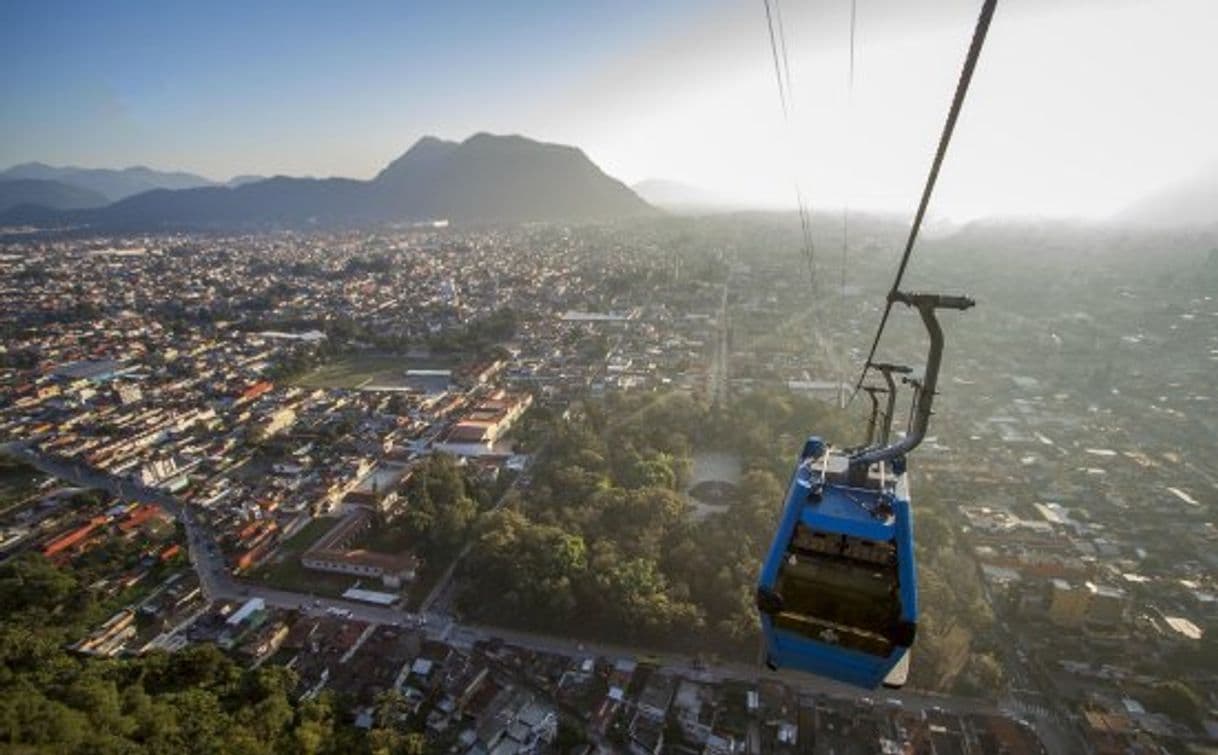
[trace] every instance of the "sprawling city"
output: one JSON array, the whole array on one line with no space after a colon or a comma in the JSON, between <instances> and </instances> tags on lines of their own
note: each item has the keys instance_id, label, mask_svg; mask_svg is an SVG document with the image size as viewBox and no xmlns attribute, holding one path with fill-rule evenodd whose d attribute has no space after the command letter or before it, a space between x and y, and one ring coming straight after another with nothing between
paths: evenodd
<instances>
[{"instance_id":1,"label":"sprawling city","mask_svg":"<svg viewBox=\"0 0 1218 755\"><path fill-rule=\"evenodd\" d=\"M929 445L912 459L924 612L907 690L869 694L817 678L760 666L751 588L801 436L856 434L842 372L873 318L893 235L883 223L858 240L860 265L844 293L807 277L791 222L740 217L611 225L226 235L190 234L16 239L3 244L3 579L9 676L81 659L160 658L161 675L253 673L252 709L297 700L318 732L377 747L463 752L563 752L598 748L642 752L1122 752L1203 741L1218 680L1213 633L1218 614L1215 440L1210 375L1218 355L1218 256L1149 280L1134 266L1111 282L1067 279L1021 289L1019 281L949 324L949 382ZM85 665L54 706L118 692L104 668ZM138 740L171 748L187 727L134 719ZM32 727L39 714L10 700L6 719ZM944 243L926 267L952 269L958 251Z\"/></svg>"},{"instance_id":2,"label":"sprawling city","mask_svg":"<svg viewBox=\"0 0 1218 755\"><path fill-rule=\"evenodd\" d=\"M0 754L62 755L1218 755L1218 105L1211 95L1218 7L1210 0L1023 0L543 2L47 2L0 2L0 588Z\"/></svg>"}]
</instances>

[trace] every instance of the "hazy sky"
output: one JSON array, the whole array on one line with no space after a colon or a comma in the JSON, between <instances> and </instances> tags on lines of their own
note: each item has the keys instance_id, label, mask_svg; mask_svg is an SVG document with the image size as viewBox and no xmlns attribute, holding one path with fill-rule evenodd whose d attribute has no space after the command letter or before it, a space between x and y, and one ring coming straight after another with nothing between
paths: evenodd
<instances>
[{"instance_id":1,"label":"hazy sky","mask_svg":"<svg viewBox=\"0 0 1218 755\"><path fill-rule=\"evenodd\" d=\"M795 92L794 123L787 129L781 119L761 0L613 0L609 2L225 2L5 0L0 8L0 165L28 161L113 167L138 163L225 178L238 173L370 176L425 133L458 140L483 129L578 145L609 173L630 182L653 176L686 181L729 198L790 205L796 174L815 204L908 210L916 200L981 0L858 0L857 71L852 108L846 105L847 0L787 0L783 5ZM1216 0L1002 0L934 205L939 214L961 219L991 214L1106 216L1126 203L1218 160Z\"/></svg>"}]
</instances>

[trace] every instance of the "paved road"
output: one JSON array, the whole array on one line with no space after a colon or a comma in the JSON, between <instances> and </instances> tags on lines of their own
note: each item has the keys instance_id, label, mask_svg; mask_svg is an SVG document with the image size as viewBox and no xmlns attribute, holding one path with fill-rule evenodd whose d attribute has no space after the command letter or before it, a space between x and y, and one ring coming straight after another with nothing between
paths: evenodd
<instances>
[{"instance_id":1,"label":"paved road","mask_svg":"<svg viewBox=\"0 0 1218 755\"><path fill-rule=\"evenodd\" d=\"M536 651L573 658L603 657L610 658L654 657L664 669L707 682L737 681L754 682L763 679L776 679L803 692L857 700L862 694L859 689L828 680L790 672L772 672L751 664L721 663L706 668L689 656L600 643L587 642L537 633L457 623L449 615L430 611L410 612L406 610L283 590L233 579L215 543L215 535L192 515L188 508L168 493L100 472L80 463L40 453L20 443L0 444L0 453L16 457L50 475L80 486L107 490L125 499L160 505L180 518L186 529L192 565L198 574L202 588L209 600L243 601L256 597L273 607L323 616L330 608L349 611L352 619L375 624L418 628L429 638L468 648L480 641L498 638L509 644ZM987 701L904 690L878 692L878 704L920 709L939 707L958 713L1001 714L1000 710Z\"/></svg>"},{"instance_id":2,"label":"paved road","mask_svg":"<svg viewBox=\"0 0 1218 755\"><path fill-rule=\"evenodd\" d=\"M208 598L213 600L224 592L225 586L217 577L227 574L220 556L204 546L215 541L206 539L185 505L169 493L102 472L80 462L40 452L22 443L10 442L0 446L0 454L16 458L44 473L81 487L106 490L120 499L155 504L161 507L183 522L187 533L191 563L199 575L201 586Z\"/></svg>"},{"instance_id":3,"label":"paved road","mask_svg":"<svg viewBox=\"0 0 1218 755\"><path fill-rule=\"evenodd\" d=\"M604 657L609 658L654 658L664 669L689 678L711 683L729 681L754 682L767 679L777 680L805 694L817 694L854 700L874 695L877 704L899 705L913 709L940 707L959 713L1000 714L1000 710L992 703L984 700L946 696L909 690L881 690L871 693L826 679L788 671L771 672L757 665L746 663L722 662L709 666L700 665L696 659L684 654L652 651L605 643L589 642L531 632L467 624L455 625L448 639L449 643L460 647L471 646L475 641L498 638L508 644L536 651L574 658Z\"/></svg>"}]
</instances>

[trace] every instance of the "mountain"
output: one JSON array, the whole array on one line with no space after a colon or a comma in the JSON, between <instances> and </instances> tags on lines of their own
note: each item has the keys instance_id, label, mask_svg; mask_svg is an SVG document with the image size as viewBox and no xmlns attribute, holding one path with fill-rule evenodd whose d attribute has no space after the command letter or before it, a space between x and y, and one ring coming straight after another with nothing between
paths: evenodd
<instances>
[{"instance_id":1,"label":"mountain","mask_svg":"<svg viewBox=\"0 0 1218 755\"><path fill-rule=\"evenodd\" d=\"M663 179L648 179L632 185L632 190L650 204L673 212L693 214L734 211L742 208L702 188L675 181Z\"/></svg>"},{"instance_id":2,"label":"mountain","mask_svg":"<svg viewBox=\"0 0 1218 755\"><path fill-rule=\"evenodd\" d=\"M350 179L320 179L276 177L235 187L220 186L175 190L159 189L133 196L103 208L72 213L74 221L96 227L129 229L274 226L335 225L364 222L375 219L370 209L367 183Z\"/></svg>"},{"instance_id":3,"label":"mountain","mask_svg":"<svg viewBox=\"0 0 1218 755\"><path fill-rule=\"evenodd\" d=\"M1119 214L1118 219L1131 224L1160 227L1189 227L1218 225L1218 162L1187 179L1153 193L1126 208Z\"/></svg>"},{"instance_id":4,"label":"mountain","mask_svg":"<svg viewBox=\"0 0 1218 755\"><path fill-rule=\"evenodd\" d=\"M376 195L388 204L382 208L391 216L420 219L445 218L461 221L577 220L593 220L645 214L655 211L625 185L602 172L582 151L574 147L537 142L520 136L499 136L480 132L459 144L426 137L381 172L373 181Z\"/></svg>"},{"instance_id":5,"label":"mountain","mask_svg":"<svg viewBox=\"0 0 1218 755\"><path fill-rule=\"evenodd\" d=\"M14 166L0 173L0 180L19 179L28 179L56 181L99 193L111 202L154 189L184 189L212 185L213 181L197 175L183 172L164 172L141 166L130 167L125 169L88 169L76 167L58 167L36 162L32 162Z\"/></svg>"},{"instance_id":6,"label":"mountain","mask_svg":"<svg viewBox=\"0 0 1218 755\"><path fill-rule=\"evenodd\" d=\"M266 176L250 174L242 174L230 178L224 185L231 187L236 187L251 183L267 180Z\"/></svg>"},{"instance_id":7,"label":"mountain","mask_svg":"<svg viewBox=\"0 0 1218 755\"><path fill-rule=\"evenodd\" d=\"M0 211L24 205L39 206L50 209L59 210L99 207L108 203L107 198L99 193L75 186L52 180L34 179L0 180Z\"/></svg>"},{"instance_id":8,"label":"mountain","mask_svg":"<svg viewBox=\"0 0 1218 755\"><path fill-rule=\"evenodd\" d=\"M387 166L376 177L376 181L399 181L411 172L423 170L440 163L461 145L457 142L442 140L432 136L424 136L402 155Z\"/></svg>"},{"instance_id":9,"label":"mountain","mask_svg":"<svg viewBox=\"0 0 1218 755\"><path fill-rule=\"evenodd\" d=\"M501 136L479 133L459 144L426 136L369 181L278 177L237 186L211 186L172 191L161 189L132 196L103 208L60 213L60 222L106 228L145 229L175 227L229 227L341 225L446 219L462 222L503 222L607 219L651 214L656 211L626 186L602 172L581 150L567 146L543 143L516 136ZM25 208L0 215L0 223L46 223L46 212Z\"/></svg>"}]
</instances>

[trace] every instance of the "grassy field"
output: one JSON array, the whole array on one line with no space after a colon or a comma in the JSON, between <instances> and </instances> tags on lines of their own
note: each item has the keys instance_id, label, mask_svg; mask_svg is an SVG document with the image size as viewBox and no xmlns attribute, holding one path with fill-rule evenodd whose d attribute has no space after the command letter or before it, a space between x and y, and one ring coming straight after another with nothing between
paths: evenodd
<instances>
[{"instance_id":1,"label":"grassy field","mask_svg":"<svg viewBox=\"0 0 1218 755\"><path fill-rule=\"evenodd\" d=\"M354 584L355 579L349 576L323 573L305 569L299 559L300 555L338 522L337 518L316 518L282 544L271 562L262 565L249 574L249 579L275 588L316 594L322 596L336 597Z\"/></svg>"},{"instance_id":2,"label":"grassy field","mask_svg":"<svg viewBox=\"0 0 1218 755\"><path fill-rule=\"evenodd\" d=\"M291 550L298 554L304 552L324 534L336 525L341 519L334 517L316 517L298 532L281 545L281 552Z\"/></svg>"},{"instance_id":3,"label":"grassy field","mask_svg":"<svg viewBox=\"0 0 1218 755\"><path fill-rule=\"evenodd\" d=\"M355 577L344 575L326 573L305 569L296 556L281 559L276 563L264 565L250 575L251 580L273 588L316 595L320 597L339 597L357 581Z\"/></svg>"},{"instance_id":4,"label":"grassy field","mask_svg":"<svg viewBox=\"0 0 1218 755\"><path fill-rule=\"evenodd\" d=\"M356 355L319 367L297 379L294 384L307 388L357 388L366 384L381 385L404 385L404 372L409 369L449 369L458 362L452 358L408 358L404 356L384 355Z\"/></svg>"},{"instance_id":5,"label":"grassy field","mask_svg":"<svg viewBox=\"0 0 1218 755\"><path fill-rule=\"evenodd\" d=\"M412 544L410 538L397 528L375 526L370 528L356 538L352 545L376 552L395 554L410 550Z\"/></svg>"}]
</instances>

